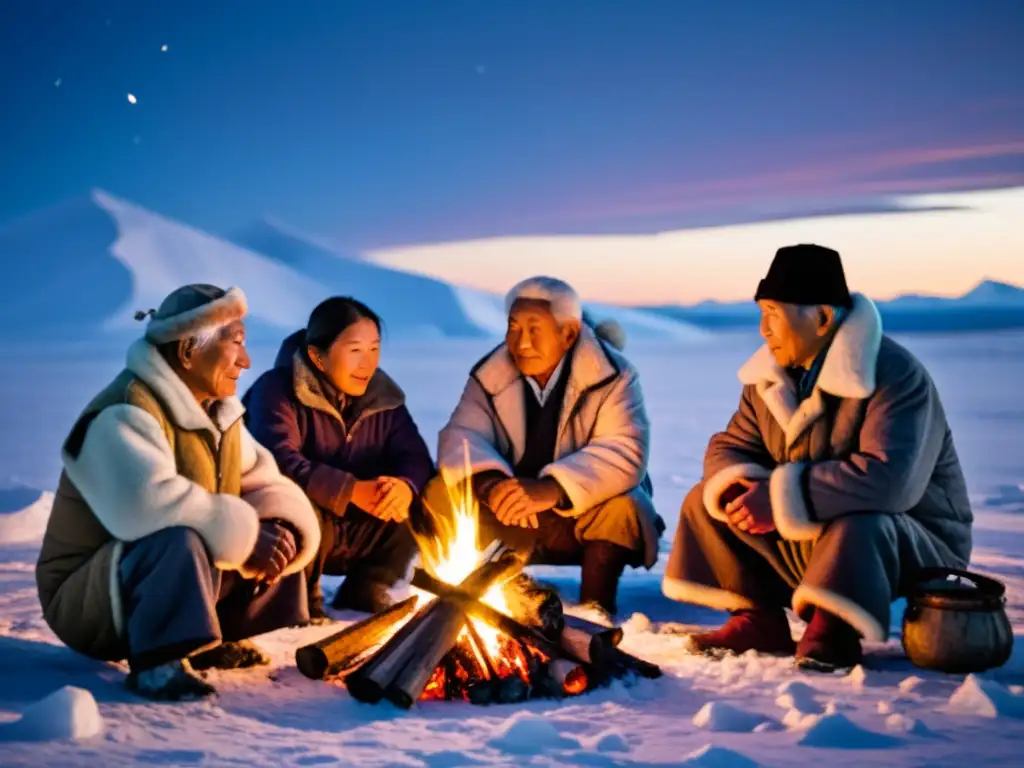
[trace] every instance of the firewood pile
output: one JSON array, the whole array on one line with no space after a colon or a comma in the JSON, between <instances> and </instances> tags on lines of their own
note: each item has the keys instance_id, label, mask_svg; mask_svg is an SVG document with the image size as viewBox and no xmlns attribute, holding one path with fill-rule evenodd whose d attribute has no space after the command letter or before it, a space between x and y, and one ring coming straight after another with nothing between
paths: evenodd
<instances>
[{"instance_id":1,"label":"firewood pile","mask_svg":"<svg viewBox=\"0 0 1024 768\"><path fill-rule=\"evenodd\" d=\"M422 569L416 569L412 584L420 593L296 652L297 668L310 679L340 681L355 699L373 704L385 700L405 709L419 701L460 700L480 704L521 702L531 698L554 698L577 695L630 675L656 679L662 673L658 667L620 650L622 631L566 615L556 591L537 584L521 573L524 564L520 557L497 542L481 555L480 564L458 584L448 583ZM508 610L498 610L486 598L497 590L502 594L501 605Z\"/></svg>"}]
</instances>

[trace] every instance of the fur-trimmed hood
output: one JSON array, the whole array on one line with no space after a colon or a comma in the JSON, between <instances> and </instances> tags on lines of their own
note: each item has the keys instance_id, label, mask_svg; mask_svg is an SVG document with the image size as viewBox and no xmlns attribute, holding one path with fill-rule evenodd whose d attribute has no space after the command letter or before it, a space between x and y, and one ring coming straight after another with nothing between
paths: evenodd
<instances>
[{"instance_id":1,"label":"fur-trimmed hood","mask_svg":"<svg viewBox=\"0 0 1024 768\"><path fill-rule=\"evenodd\" d=\"M581 328L580 336L571 354L569 379L567 389L570 399L573 393L579 394L598 386L612 379L629 366L624 357L600 340L590 327L584 323ZM494 396L500 394L521 379L522 375L516 366L508 350L507 345L503 343L476 364L471 373L489 395Z\"/></svg>"},{"instance_id":2,"label":"fur-trimmed hood","mask_svg":"<svg viewBox=\"0 0 1024 768\"><path fill-rule=\"evenodd\" d=\"M238 397L231 397L216 401L208 411L202 408L192 393L163 357L155 346L143 337L132 344L127 353L126 368L150 387L167 410L171 418L179 427L191 431L207 431L217 439L244 415L245 409Z\"/></svg>"},{"instance_id":3,"label":"fur-trimmed hood","mask_svg":"<svg viewBox=\"0 0 1024 768\"><path fill-rule=\"evenodd\" d=\"M342 416L338 409L338 398L332 392L320 373L309 364L304 346L305 330L299 330L284 340L276 358L275 367L290 370L294 392L297 400L305 406L328 414L343 422ZM385 411L397 409L405 404L404 391L379 367L371 378L364 394L352 399L352 421Z\"/></svg>"}]
</instances>

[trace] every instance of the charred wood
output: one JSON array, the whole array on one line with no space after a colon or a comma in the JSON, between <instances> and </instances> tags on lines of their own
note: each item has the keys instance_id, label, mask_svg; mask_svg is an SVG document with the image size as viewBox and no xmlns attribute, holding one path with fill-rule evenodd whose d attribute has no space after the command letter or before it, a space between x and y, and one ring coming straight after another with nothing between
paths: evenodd
<instances>
[{"instance_id":1,"label":"charred wood","mask_svg":"<svg viewBox=\"0 0 1024 768\"><path fill-rule=\"evenodd\" d=\"M295 653L297 667L303 675L311 679L321 680L342 674L355 666L366 657L368 651L384 641L400 621L413 614L418 598L410 597L377 614L355 623L317 642L299 648Z\"/></svg>"},{"instance_id":2,"label":"charred wood","mask_svg":"<svg viewBox=\"0 0 1024 768\"><path fill-rule=\"evenodd\" d=\"M463 609L503 632L518 642L531 645L549 657L564 656L567 652L551 641L535 628L525 626L514 619L492 608L459 588L438 581L421 569L416 569L411 583L418 588L444 598L458 601Z\"/></svg>"}]
</instances>

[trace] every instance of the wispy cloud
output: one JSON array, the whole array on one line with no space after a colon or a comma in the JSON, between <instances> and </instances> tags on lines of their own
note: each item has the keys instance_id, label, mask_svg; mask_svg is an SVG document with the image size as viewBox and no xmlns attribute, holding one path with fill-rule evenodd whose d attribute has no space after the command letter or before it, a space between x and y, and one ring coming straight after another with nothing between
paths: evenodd
<instances>
[{"instance_id":1,"label":"wispy cloud","mask_svg":"<svg viewBox=\"0 0 1024 768\"><path fill-rule=\"evenodd\" d=\"M454 282L500 292L527 275L542 272L566 278L590 299L634 303L690 302L708 298L748 299L777 247L796 242L818 242L837 248L842 252L851 286L882 298L909 291L951 295L961 293L985 276L1024 284L1024 265L1018 257L1024 248L1024 232L1019 223L1024 214L1024 188L918 195L899 199L906 211L807 217L730 226L666 231L658 234L504 237L379 250L367 256L391 265L432 274Z\"/></svg>"},{"instance_id":2,"label":"wispy cloud","mask_svg":"<svg viewBox=\"0 0 1024 768\"><path fill-rule=\"evenodd\" d=\"M546 218L585 220L709 210L781 199L833 198L838 200L844 197L932 191L956 191L1014 186L1024 182L1024 169L980 173L972 169L956 170L945 166L961 165L968 161L986 161L1024 157L1024 139L1009 139L978 144L903 148L833 157L800 165L773 169L748 175L652 187L633 197L603 204L591 204L548 213ZM899 172L930 169L943 175L900 176Z\"/></svg>"}]
</instances>

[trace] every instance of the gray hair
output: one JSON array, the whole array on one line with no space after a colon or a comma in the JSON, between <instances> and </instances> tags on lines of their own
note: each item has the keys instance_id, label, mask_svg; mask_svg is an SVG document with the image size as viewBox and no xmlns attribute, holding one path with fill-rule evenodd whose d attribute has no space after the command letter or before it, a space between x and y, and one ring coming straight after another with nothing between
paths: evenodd
<instances>
[{"instance_id":1,"label":"gray hair","mask_svg":"<svg viewBox=\"0 0 1024 768\"><path fill-rule=\"evenodd\" d=\"M582 304L579 296L574 288L564 281L548 276L535 276L520 281L508 292L505 298L506 313L510 313L513 305L518 300L533 300L547 303L555 320L561 323L569 321L582 322L583 317Z\"/></svg>"},{"instance_id":2,"label":"gray hair","mask_svg":"<svg viewBox=\"0 0 1024 768\"><path fill-rule=\"evenodd\" d=\"M835 326L840 325L850 313L850 310L844 307L833 305L803 305L799 307L800 313L805 316L818 312L821 307L826 306L830 308L833 314L833 321Z\"/></svg>"}]
</instances>

